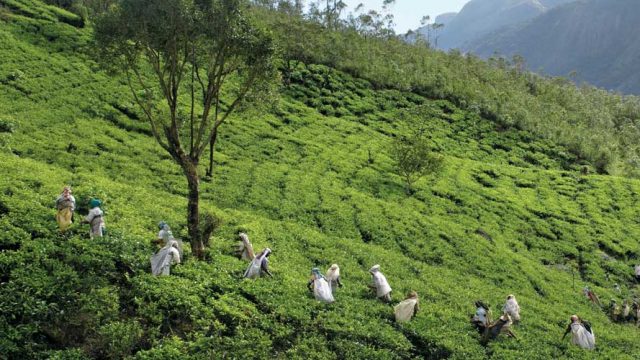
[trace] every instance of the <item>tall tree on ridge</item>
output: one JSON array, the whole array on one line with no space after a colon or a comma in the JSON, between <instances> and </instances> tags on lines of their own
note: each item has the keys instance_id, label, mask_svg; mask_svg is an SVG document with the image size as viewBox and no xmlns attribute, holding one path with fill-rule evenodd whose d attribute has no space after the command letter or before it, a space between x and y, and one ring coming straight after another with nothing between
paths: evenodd
<instances>
[{"instance_id":1,"label":"tall tree on ridge","mask_svg":"<svg viewBox=\"0 0 640 360\"><path fill-rule=\"evenodd\" d=\"M104 63L114 65L126 74L134 100L144 113L155 139L181 168L186 177L188 185L187 225L189 238L194 255L201 260L213 229L210 222L200 225L199 199L200 195L198 165L203 154L209 145L211 159L220 126L234 113L247 98L268 88L276 74L273 58L274 51L271 37L253 25L245 15L246 2L242 0L121 0L100 18L96 24L95 37L100 49L100 58Z\"/></svg>"}]
</instances>

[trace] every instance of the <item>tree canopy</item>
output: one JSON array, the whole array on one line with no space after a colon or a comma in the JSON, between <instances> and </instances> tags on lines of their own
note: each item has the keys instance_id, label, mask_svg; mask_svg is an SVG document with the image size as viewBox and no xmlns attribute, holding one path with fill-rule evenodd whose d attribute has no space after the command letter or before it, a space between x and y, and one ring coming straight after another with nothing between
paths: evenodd
<instances>
[{"instance_id":1,"label":"tree canopy","mask_svg":"<svg viewBox=\"0 0 640 360\"><path fill-rule=\"evenodd\" d=\"M195 254L200 257L209 237L209 232L199 228L199 180L198 165L203 154L209 146L212 166L214 148L219 128L229 117L250 96L267 90L275 75L272 40L268 34L252 24L251 20L245 15L246 3L240 0L122 0L98 19L95 35L103 62L126 73L133 96L145 115L155 139L183 169L189 184L188 222L190 229L189 233Z\"/></svg>"}]
</instances>

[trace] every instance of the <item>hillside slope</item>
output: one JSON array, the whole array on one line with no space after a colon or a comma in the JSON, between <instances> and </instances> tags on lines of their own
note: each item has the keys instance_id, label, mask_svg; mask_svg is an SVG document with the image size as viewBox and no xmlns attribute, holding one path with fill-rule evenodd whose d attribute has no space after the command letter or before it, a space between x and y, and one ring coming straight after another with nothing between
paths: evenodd
<instances>
[{"instance_id":1,"label":"hillside slope","mask_svg":"<svg viewBox=\"0 0 640 360\"><path fill-rule=\"evenodd\" d=\"M550 11L528 23L506 31L490 34L467 45L467 49L484 57L491 56L496 53L507 56L518 54L523 56L531 70L552 75L565 76L574 71L578 74L576 80L585 81L596 86L628 93L640 93L640 79L636 69L640 68L640 41L637 37L629 35L637 32L640 18L640 3L632 0L590 0L577 2Z\"/></svg>"},{"instance_id":2,"label":"hillside slope","mask_svg":"<svg viewBox=\"0 0 640 360\"><path fill-rule=\"evenodd\" d=\"M640 356L639 328L611 322L604 312L586 302L579 289L589 284L604 299L637 295L631 270L638 258L640 180L580 174L575 158L565 148L524 131L506 129L443 100L435 101L407 92L374 89L368 82L322 66L298 66L272 113L236 116L221 133L213 182L203 182L203 206L226 221L215 235L207 261L197 262L188 253L169 278L150 276L148 259L155 249L149 243L159 219L168 221L177 235L185 235L186 184L179 169L151 138L121 78L108 76L89 58L91 30L67 24L73 15L30 0L0 0L0 120L15 128L0 156L0 325L2 358L194 358L351 358L516 359L583 358L586 353L560 340L570 314L577 313L591 321L598 339L596 358L634 359ZM421 105L430 110L423 120L431 135L434 150L445 156L446 166L441 175L418 182L415 196L407 197L387 151L391 138L405 132L400 110ZM72 184L83 214L90 196L103 198L109 236L92 242L77 223L69 236L58 235L53 217L53 201L64 184ZM501 338L484 348L468 322L475 299L485 299L496 311L510 292L516 294L522 308L523 322L515 328L520 340ZM392 307L375 300L367 288L370 266L379 262L392 287L394 303L412 288L421 295L422 310L412 322L400 326L392 320ZM247 231L256 248L271 247L274 278L243 282L241 277L246 265L231 255L231 247L240 229ZM305 289L309 271L314 265L324 269L333 263L341 264L344 287L337 293L337 303L323 307ZM613 291L616 282L622 286L622 295Z\"/></svg>"}]
</instances>

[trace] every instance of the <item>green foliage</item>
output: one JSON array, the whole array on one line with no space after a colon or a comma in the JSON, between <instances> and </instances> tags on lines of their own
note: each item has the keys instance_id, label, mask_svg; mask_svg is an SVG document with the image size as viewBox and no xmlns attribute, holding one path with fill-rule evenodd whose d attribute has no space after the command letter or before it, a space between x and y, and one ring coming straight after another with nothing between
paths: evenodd
<instances>
[{"instance_id":1,"label":"green foliage","mask_svg":"<svg viewBox=\"0 0 640 360\"><path fill-rule=\"evenodd\" d=\"M170 277L152 277L148 268L158 221L166 220L177 238L186 237L184 173L154 141L121 76L105 74L87 55L90 32L50 18L39 0L22 3L34 16L10 10L0 31L0 80L19 69L22 75L0 83L0 118L13 123L12 153L0 152L0 346L3 358L34 359L132 358L137 359L285 358L582 359L632 359L640 357L637 327L615 322L581 295L581 287L588 285L603 299L632 297L639 292L631 273L638 260L640 182L634 179L581 173L584 167L596 169L596 164L543 134L509 126L480 111L449 100L436 100L406 90L382 88L375 79L365 80L325 66L300 63L291 68L290 80L271 112L233 115L218 143L215 178L202 184L202 211L224 220L214 235L205 261L195 261L188 248ZM407 198L388 146L392 139L411 135L406 123L416 121L429 137L430 150L443 156L446 165L432 182L416 181L414 196ZM501 338L483 348L468 321L475 300L482 299L498 310L508 293L515 293L522 308L522 323L514 328L520 340ZM410 323L395 324L390 306L377 301L367 287L371 279L366 269L379 262L392 287L394 304L410 289L419 292L422 310ZM256 250L273 248L270 266L275 278L242 280L247 264L231 255L239 228L247 231ZM316 266L325 269L332 263L340 264L343 284L331 306L316 302L306 288L309 270ZM591 354L559 340L572 313L591 320L597 337L597 349ZM74 224L65 235L59 234L54 219L54 199L66 183L71 185L79 204ZM109 237L89 240L87 226L79 224L89 198L103 198ZM459 72L479 70L472 64L458 67ZM621 284L622 294L616 293L611 284ZM245 116L255 116L261 121L245 121ZM446 91L445 84L429 91Z\"/></svg>"},{"instance_id":2,"label":"green foliage","mask_svg":"<svg viewBox=\"0 0 640 360\"><path fill-rule=\"evenodd\" d=\"M407 194L413 194L413 185L416 181L425 176L438 173L442 169L444 160L441 156L436 155L431 152L431 147L428 141L427 134L425 134L424 117L424 112L421 108L417 108L411 118L414 121L403 124L408 128L405 130L408 135L402 135L398 136L393 140L390 151L390 155L396 164L396 171L404 179L406 187ZM409 116L404 115L405 118Z\"/></svg>"},{"instance_id":3,"label":"green foliage","mask_svg":"<svg viewBox=\"0 0 640 360\"><path fill-rule=\"evenodd\" d=\"M0 119L0 133L13 133L15 129L15 125L14 122L8 121L10 120Z\"/></svg>"},{"instance_id":4,"label":"green foliage","mask_svg":"<svg viewBox=\"0 0 640 360\"><path fill-rule=\"evenodd\" d=\"M14 122L12 121L0 118L0 149L5 150L10 150L10 139L11 135L15 130L16 127Z\"/></svg>"},{"instance_id":5,"label":"green foliage","mask_svg":"<svg viewBox=\"0 0 640 360\"><path fill-rule=\"evenodd\" d=\"M97 330L96 342L90 344L92 353L99 357L109 359L122 359L131 354L137 346L143 335L142 329L139 323L135 321L130 321L126 322L120 321L113 321L102 326Z\"/></svg>"},{"instance_id":6,"label":"green foliage","mask_svg":"<svg viewBox=\"0 0 640 360\"><path fill-rule=\"evenodd\" d=\"M53 6L47 5L41 2L34 2L26 0L2 0L2 4L17 13L28 16L53 21L60 21L76 27L84 27L84 20L77 15L56 6ZM58 1L67 1L65 0L51 0L56 5Z\"/></svg>"},{"instance_id":7,"label":"green foliage","mask_svg":"<svg viewBox=\"0 0 640 360\"><path fill-rule=\"evenodd\" d=\"M447 53L405 43L402 39L391 36L386 32L364 27L357 21L347 22L337 27L318 27L317 20L296 25L305 36L305 52L287 52L289 61L297 60L328 65L369 81L377 88L395 89L423 95L432 98L449 100L464 110L494 121L497 126L525 130L565 146L572 155L590 162L599 173L637 177L640 173L637 160L640 155L640 148L634 145L640 143L640 101L638 97L615 94L588 86L575 87L570 81L559 78L546 78L522 72L518 58L511 62L502 58L495 58L487 62L473 56L455 51ZM276 35L286 49L290 46L291 38L289 24L283 24L279 12L261 12L265 22L275 29Z\"/></svg>"},{"instance_id":8,"label":"green foliage","mask_svg":"<svg viewBox=\"0 0 640 360\"><path fill-rule=\"evenodd\" d=\"M158 143L183 170L188 182L188 194L187 221L191 246L195 256L202 259L204 250L215 227L212 221L200 225L199 204L200 197L198 165L204 152L209 148L209 165L207 176L212 177L215 144L222 124L248 100L268 91L275 74L272 57L274 52L272 40L268 33L253 25L244 15L246 4L243 0L224 0L203 2L184 0L121 0L101 17L96 25L95 38L99 50L99 59L107 68L121 70L125 75L133 99L149 123L151 132Z\"/></svg>"}]
</instances>

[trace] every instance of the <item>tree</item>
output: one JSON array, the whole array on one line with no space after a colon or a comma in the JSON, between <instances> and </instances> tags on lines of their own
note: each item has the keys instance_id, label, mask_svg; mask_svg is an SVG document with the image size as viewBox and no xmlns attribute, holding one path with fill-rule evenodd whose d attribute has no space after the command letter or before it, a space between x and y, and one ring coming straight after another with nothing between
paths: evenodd
<instances>
[{"instance_id":1,"label":"tree","mask_svg":"<svg viewBox=\"0 0 640 360\"><path fill-rule=\"evenodd\" d=\"M201 260L213 229L210 221L200 227L199 198L199 161L209 145L211 162L219 129L249 96L266 91L275 76L272 39L252 24L244 14L246 3L241 0L121 0L100 18L96 25L95 36L103 63L112 64L125 73L134 99L144 113L156 141L182 169L188 184L187 224L189 237L194 255Z\"/></svg>"},{"instance_id":2,"label":"tree","mask_svg":"<svg viewBox=\"0 0 640 360\"><path fill-rule=\"evenodd\" d=\"M322 31L322 25L314 22L306 21L303 17L303 10L299 1L294 2L281 0L277 12L262 12L258 15L267 21L267 26L272 30L278 45L279 55L282 61L281 68L284 83L289 87L293 70L301 63L313 63L311 55L319 46L313 33Z\"/></svg>"},{"instance_id":3,"label":"tree","mask_svg":"<svg viewBox=\"0 0 640 360\"><path fill-rule=\"evenodd\" d=\"M282 13L293 15L294 14L302 17L304 9L304 5L302 0L279 0L278 3L277 10Z\"/></svg>"},{"instance_id":4,"label":"tree","mask_svg":"<svg viewBox=\"0 0 640 360\"><path fill-rule=\"evenodd\" d=\"M438 31L444 27L446 25L439 23L435 23L431 25L431 26L434 32L434 48L438 49L438 40L439 38Z\"/></svg>"},{"instance_id":5,"label":"tree","mask_svg":"<svg viewBox=\"0 0 640 360\"><path fill-rule=\"evenodd\" d=\"M442 157L432 152L428 142L425 129L422 125L424 120L422 116L425 113L423 109L415 109L409 114L405 112L405 125L408 131L407 135L400 135L393 139L391 146L391 156L395 162L397 174L401 176L405 182L405 191L409 195L414 193L413 185L421 178L430 174L435 174L441 171L444 161Z\"/></svg>"},{"instance_id":6,"label":"tree","mask_svg":"<svg viewBox=\"0 0 640 360\"><path fill-rule=\"evenodd\" d=\"M340 19L342 11L347 7L347 4L340 0L316 0L310 3L308 15L314 22L320 23L328 29L336 30L339 28L341 23Z\"/></svg>"},{"instance_id":7,"label":"tree","mask_svg":"<svg viewBox=\"0 0 640 360\"><path fill-rule=\"evenodd\" d=\"M392 156L396 163L396 171L402 177L405 182L405 189L407 194L410 195L414 192L413 186L417 180L427 175L437 173L442 169L443 163L443 158L431 152L428 144L420 139L403 136L395 139L392 148Z\"/></svg>"},{"instance_id":8,"label":"tree","mask_svg":"<svg viewBox=\"0 0 640 360\"><path fill-rule=\"evenodd\" d=\"M348 22L349 26L364 38L391 38L395 36L395 33L393 29L394 23L394 16L390 12L390 6L395 2L390 0L385 0L382 12L379 12L375 10L367 10L366 13L364 7L361 3L348 17Z\"/></svg>"},{"instance_id":9,"label":"tree","mask_svg":"<svg viewBox=\"0 0 640 360\"><path fill-rule=\"evenodd\" d=\"M431 19L430 15L426 15L422 17L420 21L421 25L426 28L427 34L426 42L429 46L431 43L431 34L430 36L431 29L431 25L430 23Z\"/></svg>"}]
</instances>

